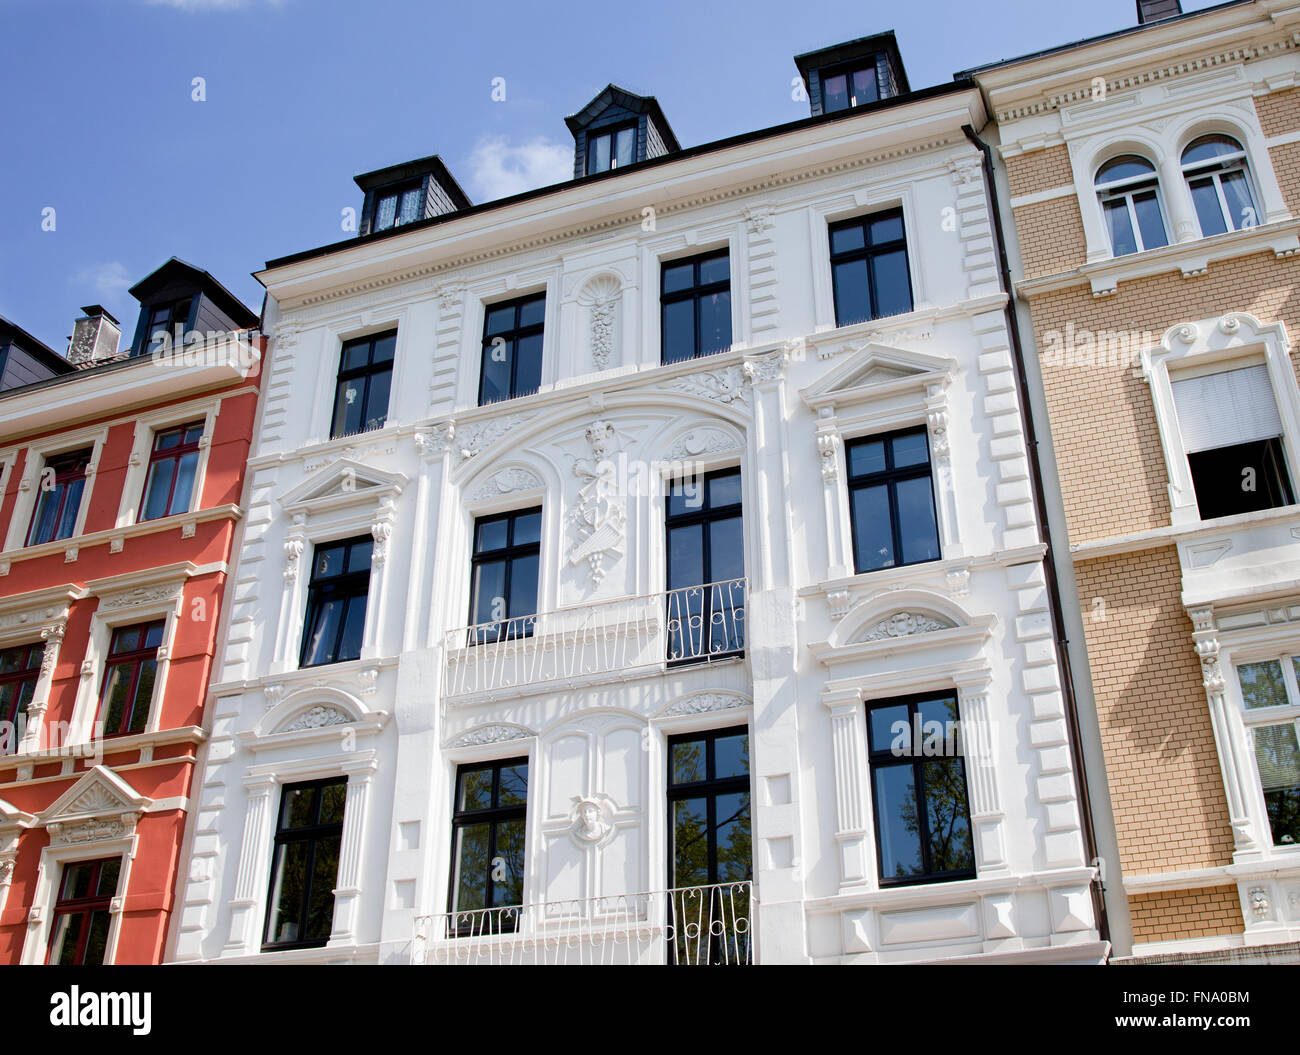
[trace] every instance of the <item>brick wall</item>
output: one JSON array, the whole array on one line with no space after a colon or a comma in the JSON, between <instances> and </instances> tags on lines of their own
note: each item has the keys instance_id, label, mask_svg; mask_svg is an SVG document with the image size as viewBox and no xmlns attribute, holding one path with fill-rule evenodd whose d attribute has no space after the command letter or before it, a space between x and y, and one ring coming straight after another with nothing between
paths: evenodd
<instances>
[{"instance_id":1,"label":"brick wall","mask_svg":"<svg viewBox=\"0 0 1300 1055\"><path fill-rule=\"evenodd\" d=\"M1193 649L1192 626L1180 603L1180 569L1175 547L1079 562L1076 569L1084 627L1123 869L1128 875L1230 865L1233 845L1222 780L1199 663Z\"/></svg>"},{"instance_id":2,"label":"brick wall","mask_svg":"<svg viewBox=\"0 0 1300 1055\"><path fill-rule=\"evenodd\" d=\"M1044 361L1042 371L1071 541L1075 543L1169 524L1168 475L1148 386L1137 370L1116 366ZM1300 333L1300 269L1293 260L1278 260L1269 252L1211 265L1207 274L1187 279L1176 272L1120 284L1116 294L1095 299L1087 286L1040 295L1030 302L1040 359L1050 350L1052 334L1113 332L1147 331L1156 342L1169 326L1187 320L1207 318L1230 311L1245 311L1266 321L1282 318L1291 336Z\"/></svg>"},{"instance_id":3,"label":"brick wall","mask_svg":"<svg viewBox=\"0 0 1300 1055\"><path fill-rule=\"evenodd\" d=\"M1141 894L1128 899L1135 943L1187 939L1241 933L1244 927L1235 885L1195 890Z\"/></svg>"},{"instance_id":4,"label":"brick wall","mask_svg":"<svg viewBox=\"0 0 1300 1055\"><path fill-rule=\"evenodd\" d=\"M1026 278L1033 278L1056 273L1078 267L1086 261L1086 240L1077 198L1071 195L1013 208L1013 214Z\"/></svg>"},{"instance_id":5,"label":"brick wall","mask_svg":"<svg viewBox=\"0 0 1300 1055\"><path fill-rule=\"evenodd\" d=\"M1300 129L1300 89L1292 89L1276 92L1255 98L1255 106L1264 136L1269 137Z\"/></svg>"}]
</instances>

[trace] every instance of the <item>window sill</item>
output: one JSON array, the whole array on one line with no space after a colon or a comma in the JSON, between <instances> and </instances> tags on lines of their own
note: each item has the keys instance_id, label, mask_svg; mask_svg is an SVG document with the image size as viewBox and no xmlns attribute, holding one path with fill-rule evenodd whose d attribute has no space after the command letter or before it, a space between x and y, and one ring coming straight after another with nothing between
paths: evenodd
<instances>
[{"instance_id":1,"label":"window sill","mask_svg":"<svg viewBox=\"0 0 1300 1055\"><path fill-rule=\"evenodd\" d=\"M1017 293L1029 297L1085 284L1089 285L1094 299L1116 294L1119 283L1178 272L1186 279L1205 275L1210 264L1271 250L1279 260L1300 253L1300 218L1281 221L1118 257L1089 262L1071 270L1016 282Z\"/></svg>"},{"instance_id":2,"label":"window sill","mask_svg":"<svg viewBox=\"0 0 1300 1055\"><path fill-rule=\"evenodd\" d=\"M206 735L199 726L183 726L150 732L116 735L108 738L84 740L54 747L0 756L0 780L12 779L4 774L10 768L43 764L55 761L75 761L81 758L92 764L100 763L104 754L116 754L174 744L190 743L199 744L205 741ZM195 762L193 758L178 757L166 761ZM76 776L85 770L74 770Z\"/></svg>"},{"instance_id":3,"label":"window sill","mask_svg":"<svg viewBox=\"0 0 1300 1055\"><path fill-rule=\"evenodd\" d=\"M52 542L0 552L0 576L7 575L15 562L34 560L62 554L66 562L71 563L78 559L80 551L108 543L113 553L120 550L124 541L180 528L184 537L190 537L192 527L202 523L228 519L237 521L242 515L242 510L236 504L226 504L196 511L98 531Z\"/></svg>"},{"instance_id":4,"label":"window sill","mask_svg":"<svg viewBox=\"0 0 1300 1055\"><path fill-rule=\"evenodd\" d=\"M1300 503L1270 509L1239 514L1209 521L1195 520L1148 530L1070 544L1070 554L1075 561L1079 561L1161 547L1204 537L1226 534L1241 528L1247 528L1276 523L1285 523L1293 520L1300 524Z\"/></svg>"}]
</instances>

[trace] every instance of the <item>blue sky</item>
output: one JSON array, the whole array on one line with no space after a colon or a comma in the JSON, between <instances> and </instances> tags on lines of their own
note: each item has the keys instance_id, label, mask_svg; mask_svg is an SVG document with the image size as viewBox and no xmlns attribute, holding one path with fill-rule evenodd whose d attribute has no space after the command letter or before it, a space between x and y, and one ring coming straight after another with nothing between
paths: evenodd
<instances>
[{"instance_id":1,"label":"blue sky","mask_svg":"<svg viewBox=\"0 0 1300 1055\"><path fill-rule=\"evenodd\" d=\"M265 260L341 239L341 209L361 206L354 174L438 152L475 203L571 175L572 141L563 122L610 81L658 98L682 145L688 146L806 116L807 104L791 100L795 53L894 28L913 89L951 80L953 71L1132 25L1136 20L1134 0L1065 4L1043 0L919 0L889 5L858 0L755 0L727 5L685 0L636 5L579 0L556 3L479 0L455 4L401 0L0 0L0 120L9 153L0 169L0 312L62 353L79 306L102 302L132 331L137 307L125 290L172 255L207 269L256 311L262 287L250 276ZM505 102L491 98L495 77L505 78ZM204 101L193 100L195 77L204 77ZM47 208L53 208L54 230L41 229ZM1185 11L1211 6L1192 0Z\"/></svg>"}]
</instances>

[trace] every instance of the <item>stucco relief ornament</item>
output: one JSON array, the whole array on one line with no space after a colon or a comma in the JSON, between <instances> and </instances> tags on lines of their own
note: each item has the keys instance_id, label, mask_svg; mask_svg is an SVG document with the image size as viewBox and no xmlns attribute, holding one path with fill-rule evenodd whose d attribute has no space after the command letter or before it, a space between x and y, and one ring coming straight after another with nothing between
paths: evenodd
<instances>
[{"instance_id":1,"label":"stucco relief ornament","mask_svg":"<svg viewBox=\"0 0 1300 1055\"><path fill-rule=\"evenodd\" d=\"M471 496L471 501L478 501L522 491L541 489L543 485L541 480L532 471L519 467L511 467L496 472L483 483Z\"/></svg>"},{"instance_id":2,"label":"stucco relief ornament","mask_svg":"<svg viewBox=\"0 0 1300 1055\"><path fill-rule=\"evenodd\" d=\"M738 708L746 706L748 702L743 696L727 693L700 693L675 702L662 712L663 716L672 716L693 715Z\"/></svg>"},{"instance_id":3,"label":"stucco relief ornament","mask_svg":"<svg viewBox=\"0 0 1300 1055\"><path fill-rule=\"evenodd\" d=\"M602 419L594 422L584 432L591 454L589 458L578 458L573 467L573 474L584 482L578 492L578 501L567 517L569 523L575 526L578 538L568 552L569 563L576 565L586 560L594 584L599 584L606 575L605 563L622 555L625 541L626 511L618 495L618 477L613 458L614 425Z\"/></svg>"},{"instance_id":4,"label":"stucco relief ornament","mask_svg":"<svg viewBox=\"0 0 1300 1055\"><path fill-rule=\"evenodd\" d=\"M1262 919L1266 917L1271 909L1267 890L1262 887L1256 887L1249 890L1248 895L1252 912L1257 919Z\"/></svg>"},{"instance_id":5,"label":"stucco relief ornament","mask_svg":"<svg viewBox=\"0 0 1300 1055\"><path fill-rule=\"evenodd\" d=\"M669 459L675 461L719 452L736 448L738 445L734 438L720 429L708 428L700 428L691 431L675 441L669 451Z\"/></svg>"},{"instance_id":6,"label":"stucco relief ornament","mask_svg":"<svg viewBox=\"0 0 1300 1055\"><path fill-rule=\"evenodd\" d=\"M498 724L485 726L473 729L461 735L454 740L451 746L458 747L481 746L528 738L531 734L526 729L516 726Z\"/></svg>"},{"instance_id":7,"label":"stucco relief ornament","mask_svg":"<svg viewBox=\"0 0 1300 1055\"><path fill-rule=\"evenodd\" d=\"M285 581L291 583L296 580L299 570L299 561L305 548L305 540L301 538L288 539L284 544L284 551L286 559L286 566L283 573Z\"/></svg>"},{"instance_id":8,"label":"stucco relief ornament","mask_svg":"<svg viewBox=\"0 0 1300 1055\"><path fill-rule=\"evenodd\" d=\"M865 642L908 636L950 628L951 624L920 614L899 611L877 624L860 639Z\"/></svg>"},{"instance_id":9,"label":"stucco relief ornament","mask_svg":"<svg viewBox=\"0 0 1300 1055\"><path fill-rule=\"evenodd\" d=\"M468 460L479 455L507 433L529 418L520 415L470 425L459 431L456 445L463 460Z\"/></svg>"},{"instance_id":10,"label":"stucco relief ornament","mask_svg":"<svg viewBox=\"0 0 1300 1055\"><path fill-rule=\"evenodd\" d=\"M349 723L351 719L347 714L333 707L321 706L315 706L306 711L291 723L283 727L281 731L289 732L324 728L337 725Z\"/></svg>"},{"instance_id":11,"label":"stucco relief ornament","mask_svg":"<svg viewBox=\"0 0 1300 1055\"><path fill-rule=\"evenodd\" d=\"M742 367L746 380L753 385L769 381L779 380L784 376L789 360L788 354L782 350L764 355L748 358L744 362Z\"/></svg>"},{"instance_id":12,"label":"stucco relief ornament","mask_svg":"<svg viewBox=\"0 0 1300 1055\"><path fill-rule=\"evenodd\" d=\"M696 396L712 399L727 405L745 403L747 399L746 385L749 379L741 367L732 365L721 370L678 378L672 383L672 387Z\"/></svg>"},{"instance_id":13,"label":"stucco relief ornament","mask_svg":"<svg viewBox=\"0 0 1300 1055\"><path fill-rule=\"evenodd\" d=\"M0 883L8 882L12 876L14 869L14 862L10 860L0 861Z\"/></svg>"},{"instance_id":14,"label":"stucco relief ornament","mask_svg":"<svg viewBox=\"0 0 1300 1055\"><path fill-rule=\"evenodd\" d=\"M611 803L602 797L579 799L574 805L571 816L570 834L579 845L594 846L606 840L613 830L611 820L613 809Z\"/></svg>"}]
</instances>

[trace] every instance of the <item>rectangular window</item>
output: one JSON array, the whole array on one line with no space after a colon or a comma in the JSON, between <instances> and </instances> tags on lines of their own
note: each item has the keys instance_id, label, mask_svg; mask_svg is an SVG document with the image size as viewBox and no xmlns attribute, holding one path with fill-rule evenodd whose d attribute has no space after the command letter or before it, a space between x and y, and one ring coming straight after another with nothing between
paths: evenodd
<instances>
[{"instance_id":1,"label":"rectangular window","mask_svg":"<svg viewBox=\"0 0 1300 1055\"><path fill-rule=\"evenodd\" d=\"M194 298L192 295L170 302L150 307L141 354L160 351L167 341L174 350L182 346Z\"/></svg>"},{"instance_id":2,"label":"rectangular window","mask_svg":"<svg viewBox=\"0 0 1300 1055\"><path fill-rule=\"evenodd\" d=\"M886 885L974 877L975 865L957 701L952 693L938 693L869 703L867 707L871 785L881 882Z\"/></svg>"},{"instance_id":3,"label":"rectangular window","mask_svg":"<svg viewBox=\"0 0 1300 1055\"><path fill-rule=\"evenodd\" d=\"M0 756L16 752L25 724L27 709L33 698L39 677L44 648L41 643L13 647L0 651Z\"/></svg>"},{"instance_id":4,"label":"rectangular window","mask_svg":"<svg viewBox=\"0 0 1300 1055\"><path fill-rule=\"evenodd\" d=\"M669 886L670 957L672 963L748 963L753 959L749 926L752 868L749 735L744 727L673 736L668 739L668 803L670 831Z\"/></svg>"},{"instance_id":5,"label":"rectangular window","mask_svg":"<svg viewBox=\"0 0 1300 1055\"><path fill-rule=\"evenodd\" d=\"M397 335L396 330L347 342L342 346L330 438L336 438L383 428L387 420L394 355Z\"/></svg>"},{"instance_id":6,"label":"rectangular window","mask_svg":"<svg viewBox=\"0 0 1300 1055\"><path fill-rule=\"evenodd\" d=\"M830 113L877 101L879 97L876 66L874 62L869 65L858 64L832 68L821 72L822 112Z\"/></svg>"},{"instance_id":7,"label":"rectangular window","mask_svg":"<svg viewBox=\"0 0 1300 1055\"><path fill-rule=\"evenodd\" d=\"M536 622L540 561L541 508L476 518L471 570L470 645L531 636Z\"/></svg>"},{"instance_id":8,"label":"rectangular window","mask_svg":"<svg viewBox=\"0 0 1300 1055\"><path fill-rule=\"evenodd\" d=\"M1283 448L1283 431L1266 365L1261 364L1171 381L1180 431L1188 458L1200 519L1206 520L1289 505L1295 501Z\"/></svg>"},{"instance_id":9,"label":"rectangular window","mask_svg":"<svg viewBox=\"0 0 1300 1055\"><path fill-rule=\"evenodd\" d=\"M27 545L35 545L71 537L75 529L86 479L86 470L91 454L90 450L83 450L48 459L39 477L37 499L28 533Z\"/></svg>"},{"instance_id":10,"label":"rectangular window","mask_svg":"<svg viewBox=\"0 0 1300 1055\"><path fill-rule=\"evenodd\" d=\"M366 535L318 545L314 549L311 579L309 585L299 666L308 667L359 659L363 639L367 605L373 538Z\"/></svg>"},{"instance_id":11,"label":"rectangular window","mask_svg":"<svg viewBox=\"0 0 1300 1055\"><path fill-rule=\"evenodd\" d=\"M668 661L685 662L741 654L744 648L745 610L744 552L741 469L730 468L671 483L666 498L667 612Z\"/></svg>"},{"instance_id":12,"label":"rectangular window","mask_svg":"<svg viewBox=\"0 0 1300 1055\"><path fill-rule=\"evenodd\" d=\"M896 209L830 224L830 253L836 321L837 327L911 311L913 306L902 209Z\"/></svg>"},{"instance_id":13,"label":"rectangular window","mask_svg":"<svg viewBox=\"0 0 1300 1055\"><path fill-rule=\"evenodd\" d=\"M485 312L479 397L479 405L485 405L535 393L541 382L545 305L546 297L543 293L487 306Z\"/></svg>"},{"instance_id":14,"label":"rectangular window","mask_svg":"<svg viewBox=\"0 0 1300 1055\"><path fill-rule=\"evenodd\" d=\"M424 195L422 182L385 188L376 192L375 196L373 230L378 231L413 222L424 217L422 208Z\"/></svg>"},{"instance_id":15,"label":"rectangular window","mask_svg":"<svg viewBox=\"0 0 1300 1055\"><path fill-rule=\"evenodd\" d=\"M847 445L848 481L855 564L858 573L940 559L940 552L927 440L923 427L854 441Z\"/></svg>"},{"instance_id":16,"label":"rectangular window","mask_svg":"<svg viewBox=\"0 0 1300 1055\"><path fill-rule=\"evenodd\" d=\"M449 907L453 915L452 931L459 933L490 933L515 930L516 913L498 912L489 921L471 913L523 905L526 811L528 787L528 759L517 758L504 761L458 766L452 829L452 880Z\"/></svg>"},{"instance_id":17,"label":"rectangular window","mask_svg":"<svg viewBox=\"0 0 1300 1055\"><path fill-rule=\"evenodd\" d=\"M111 638L100 702L99 719L103 724L102 736L109 737L141 732L146 728L155 687L157 671L157 652L162 640L164 620L114 629Z\"/></svg>"},{"instance_id":18,"label":"rectangular window","mask_svg":"<svg viewBox=\"0 0 1300 1055\"><path fill-rule=\"evenodd\" d=\"M666 364L726 351L732 345L729 251L724 249L687 259L664 262L661 267L661 359Z\"/></svg>"},{"instance_id":19,"label":"rectangular window","mask_svg":"<svg viewBox=\"0 0 1300 1055\"><path fill-rule=\"evenodd\" d=\"M263 948L308 948L325 946L331 934L346 798L347 778L332 778L284 786L275 839L268 908Z\"/></svg>"},{"instance_id":20,"label":"rectangular window","mask_svg":"<svg viewBox=\"0 0 1300 1055\"><path fill-rule=\"evenodd\" d=\"M199 446L204 430L204 422L200 421L160 431L155 435L138 519L143 522L189 511L193 495L195 475L199 457Z\"/></svg>"},{"instance_id":21,"label":"rectangular window","mask_svg":"<svg viewBox=\"0 0 1300 1055\"><path fill-rule=\"evenodd\" d=\"M1296 682L1300 671L1300 656L1283 657L1239 664L1236 669L1243 699L1243 719L1253 738L1254 751L1273 844L1277 846L1300 845L1300 740L1297 735L1300 724L1300 688Z\"/></svg>"},{"instance_id":22,"label":"rectangular window","mask_svg":"<svg viewBox=\"0 0 1300 1055\"><path fill-rule=\"evenodd\" d=\"M57 965L104 965L111 920L110 910L112 899L116 896L121 864L120 857L70 863L63 866L56 903L53 913L47 963Z\"/></svg>"},{"instance_id":23,"label":"rectangular window","mask_svg":"<svg viewBox=\"0 0 1300 1055\"><path fill-rule=\"evenodd\" d=\"M588 175L624 167L633 163L636 159L636 139L637 129L635 123L610 130L588 134L586 171Z\"/></svg>"}]
</instances>

